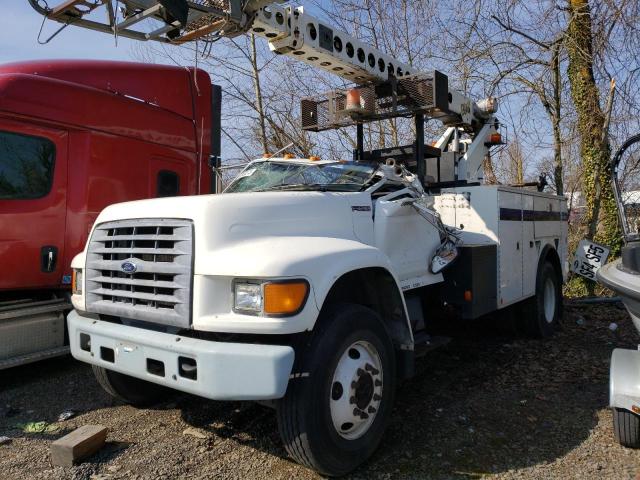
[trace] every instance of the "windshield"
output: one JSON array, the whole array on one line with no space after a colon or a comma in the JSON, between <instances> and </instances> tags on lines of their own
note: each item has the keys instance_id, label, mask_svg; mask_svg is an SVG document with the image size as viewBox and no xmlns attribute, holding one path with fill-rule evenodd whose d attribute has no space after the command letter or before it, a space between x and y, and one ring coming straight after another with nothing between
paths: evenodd
<instances>
[{"instance_id":1,"label":"windshield","mask_svg":"<svg viewBox=\"0 0 640 480\"><path fill-rule=\"evenodd\" d=\"M373 166L364 164L356 164L352 162L315 164L301 164L293 162L259 161L249 165L238 176L225 191L225 193L281 190L360 191L363 187L372 177L376 170Z\"/></svg>"}]
</instances>

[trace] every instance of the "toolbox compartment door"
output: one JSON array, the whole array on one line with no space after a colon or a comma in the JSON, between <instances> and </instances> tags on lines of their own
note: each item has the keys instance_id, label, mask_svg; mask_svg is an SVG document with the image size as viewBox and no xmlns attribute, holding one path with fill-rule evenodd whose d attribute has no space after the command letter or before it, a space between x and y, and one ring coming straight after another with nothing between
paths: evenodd
<instances>
[{"instance_id":1,"label":"toolbox compartment door","mask_svg":"<svg viewBox=\"0 0 640 480\"><path fill-rule=\"evenodd\" d=\"M538 197L528 194L523 194L523 243L522 247L523 251L523 296L528 297L535 294L536 282L538 263L538 259L540 252L539 247L534 240L535 236L534 233L535 223L528 213L534 210L534 200Z\"/></svg>"},{"instance_id":2,"label":"toolbox compartment door","mask_svg":"<svg viewBox=\"0 0 640 480\"><path fill-rule=\"evenodd\" d=\"M534 223L534 232L535 238L547 238L549 237L560 238L561 234L561 224L564 216L561 210L561 200L553 198L538 196L534 196L534 207L533 212L529 213L529 220L533 219Z\"/></svg>"},{"instance_id":3,"label":"toolbox compartment door","mask_svg":"<svg viewBox=\"0 0 640 480\"><path fill-rule=\"evenodd\" d=\"M499 274L498 281L499 289L498 296L499 307L504 307L523 299L523 245L522 194L510 191L499 190L498 194L499 212L500 217L498 228L499 232L498 237L500 242L499 251Z\"/></svg>"}]
</instances>

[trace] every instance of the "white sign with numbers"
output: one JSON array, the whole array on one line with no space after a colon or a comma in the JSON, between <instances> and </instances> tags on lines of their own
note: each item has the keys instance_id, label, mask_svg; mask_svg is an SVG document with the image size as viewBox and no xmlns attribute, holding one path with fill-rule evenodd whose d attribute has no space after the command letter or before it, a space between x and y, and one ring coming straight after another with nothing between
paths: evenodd
<instances>
[{"instance_id":1,"label":"white sign with numbers","mask_svg":"<svg viewBox=\"0 0 640 480\"><path fill-rule=\"evenodd\" d=\"M609 255L610 249L603 245L587 240L582 240L579 245L575 254L572 267L573 272L587 278L596 281L596 273L606 262Z\"/></svg>"}]
</instances>

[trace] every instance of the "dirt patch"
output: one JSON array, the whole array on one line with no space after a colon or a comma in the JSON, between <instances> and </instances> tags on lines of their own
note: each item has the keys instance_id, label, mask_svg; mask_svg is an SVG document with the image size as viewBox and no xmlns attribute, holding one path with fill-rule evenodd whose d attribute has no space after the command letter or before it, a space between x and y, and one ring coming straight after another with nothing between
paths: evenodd
<instances>
[{"instance_id":1,"label":"dirt patch","mask_svg":"<svg viewBox=\"0 0 640 480\"><path fill-rule=\"evenodd\" d=\"M608 404L608 371L611 352L615 347L636 348L639 339L625 311L615 305L567 307L562 331L549 341L529 340L486 330L486 325L470 325L458 329L453 342L419 361L417 377L399 386L392 420L382 444L372 459L350 477L355 479L420 478L634 478L640 470L640 452L622 448L614 441ZM11 442L0 446L0 471L3 479L133 479L288 478L311 479L320 477L289 460L279 440L274 410L251 403L220 403L185 395L152 409L137 409L113 402L95 383L90 368L68 358L0 372L0 434L13 438ZM102 424L110 429L107 447L81 465L65 470L51 465L48 454L50 442L84 424ZM72 409L78 416L58 423L58 415ZM609 329L611 321L620 326L615 332Z\"/></svg>"}]
</instances>

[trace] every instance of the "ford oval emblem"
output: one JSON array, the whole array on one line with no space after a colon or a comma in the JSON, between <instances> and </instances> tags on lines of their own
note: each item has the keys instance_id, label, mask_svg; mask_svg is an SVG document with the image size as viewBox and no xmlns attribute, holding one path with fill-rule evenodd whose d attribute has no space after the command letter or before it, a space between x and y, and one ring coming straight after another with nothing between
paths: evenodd
<instances>
[{"instance_id":1,"label":"ford oval emblem","mask_svg":"<svg viewBox=\"0 0 640 480\"><path fill-rule=\"evenodd\" d=\"M136 272L138 267L137 266L134 262L130 261L126 261L121 264L121 269L124 273L131 274L135 273Z\"/></svg>"}]
</instances>

